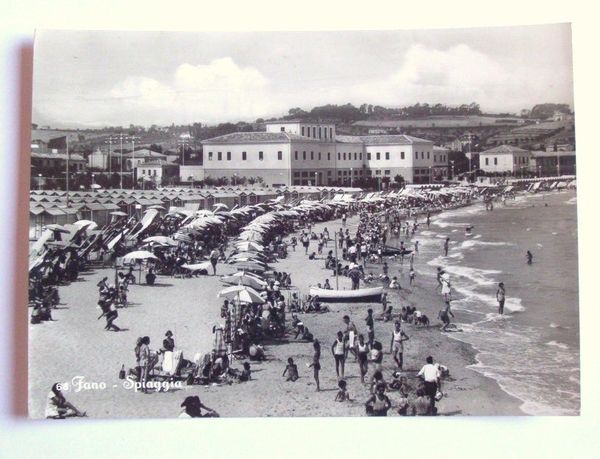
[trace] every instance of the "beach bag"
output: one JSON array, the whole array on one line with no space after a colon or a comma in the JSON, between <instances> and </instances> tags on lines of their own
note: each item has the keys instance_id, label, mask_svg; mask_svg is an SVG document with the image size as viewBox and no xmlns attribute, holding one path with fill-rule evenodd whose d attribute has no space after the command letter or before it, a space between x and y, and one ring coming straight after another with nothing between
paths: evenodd
<instances>
[{"instance_id":1,"label":"beach bag","mask_svg":"<svg viewBox=\"0 0 600 459\"><path fill-rule=\"evenodd\" d=\"M126 375L126 373L125 368L123 363L121 370L119 372L119 379L124 380Z\"/></svg>"},{"instance_id":2,"label":"beach bag","mask_svg":"<svg viewBox=\"0 0 600 459\"><path fill-rule=\"evenodd\" d=\"M435 395L435 400L439 402L443 397L443 393L442 392L438 390Z\"/></svg>"}]
</instances>

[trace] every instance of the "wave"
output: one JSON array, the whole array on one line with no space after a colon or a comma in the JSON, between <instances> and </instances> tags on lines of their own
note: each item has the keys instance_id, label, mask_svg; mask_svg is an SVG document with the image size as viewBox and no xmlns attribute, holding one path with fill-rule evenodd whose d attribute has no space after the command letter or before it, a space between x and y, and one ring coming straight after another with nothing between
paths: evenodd
<instances>
[{"instance_id":1,"label":"wave","mask_svg":"<svg viewBox=\"0 0 600 459\"><path fill-rule=\"evenodd\" d=\"M475 292L471 289L463 287L455 287L455 290L459 293L464 296L464 300L473 303L481 305L484 304L492 308L497 309L498 305L497 299L494 295ZM504 310L511 312L521 312L525 310L525 308L522 304L521 298L508 296L505 301Z\"/></svg>"},{"instance_id":2,"label":"wave","mask_svg":"<svg viewBox=\"0 0 600 459\"><path fill-rule=\"evenodd\" d=\"M478 246L513 246L514 244L506 242L490 242L475 240L466 240L461 243L460 248L466 249L471 248Z\"/></svg>"},{"instance_id":3,"label":"wave","mask_svg":"<svg viewBox=\"0 0 600 459\"><path fill-rule=\"evenodd\" d=\"M546 343L544 343L548 346L552 346L557 347L561 349L565 350L569 349L569 346L567 344L558 342L556 341L551 341Z\"/></svg>"},{"instance_id":4,"label":"wave","mask_svg":"<svg viewBox=\"0 0 600 459\"><path fill-rule=\"evenodd\" d=\"M565 204L567 204L572 205L577 204L577 197L574 197L570 199L566 201L565 200Z\"/></svg>"}]
</instances>

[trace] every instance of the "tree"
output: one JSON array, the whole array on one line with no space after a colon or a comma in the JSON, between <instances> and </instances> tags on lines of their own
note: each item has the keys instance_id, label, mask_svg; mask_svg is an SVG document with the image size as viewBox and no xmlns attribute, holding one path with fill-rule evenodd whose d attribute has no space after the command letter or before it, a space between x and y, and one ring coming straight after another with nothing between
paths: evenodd
<instances>
[{"instance_id":1,"label":"tree","mask_svg":"<svg viewBox=\"0 0 600 459\"><path fill-rule=\"evenodd\" d=\"M397 184L400 187L404 186L405 182L405 180L402 175L398 174L394 177L394 180Z\"/></svg>"}]
</instances>

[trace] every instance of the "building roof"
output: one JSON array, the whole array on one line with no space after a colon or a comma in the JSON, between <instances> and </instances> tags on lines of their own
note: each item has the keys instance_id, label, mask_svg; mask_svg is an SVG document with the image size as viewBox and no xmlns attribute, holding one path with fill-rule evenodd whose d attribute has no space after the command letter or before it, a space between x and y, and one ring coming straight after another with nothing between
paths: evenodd
<instances>
[{"instance_id":1,"label":"building roof","mask_svg":"<svg viewBox=\"0 0 600 459\"><path fill-rule=\"evenodd\" d=\"M46 159L50 159L67 160L67 154L61 153L47 153L31 152L31 158ZM77 154L69 154L69 161L86 161L81 155Z\"/></svg>"},{"instance_id":2,"label":"building roof","mask_svg":"<svg viewBox=\"0 0 600 459\"><path fill-rule=\"evenodd\" d=\"M178 164L164 160L165 159L157 159L155 160L138 163L135 168L149 167L178 166Z\"/></svg>"},{"instance_id":3,"label":"building roof","mask_svg":"<svg viewBox=\"0 0 600 459\"><path fill-rule=\"evenodd\" d=\"M433 144L433 142L428 140L406 135L390 135L384 134L382 135L350 136L342 135L336 135L336 141L343 143L355 143L362 142L366 145L411 145L417 143L422 143Z\"/></svg>"},{"instance_id":4,"label":"building roof","mask_svg":"<svg viewBox=\"0 0 600 459\"><path fill-rule=\"evenodd\" d=\"M139 159L147 157L162 159L166 159L166 155L146 149L142 149L132 152L128 152L123 154L123 157L128 158L134 158Z\"/></svg>"},{"instance_id":5,"label":"building roof","mask_svg":"<svg viewBox=\"0 0 600 459\"><path fill-rule=\"evenodd\" d=\"M528 150L523 149L513 146L504 144L482 152L481 151L480 155L491 154L496 154L494 155L503 154L528 154L532 153Z\"/></svg>"},{"instance_id":6,"label":"building roof","mask_svg":"<svg viewBox=\"0 0 600 459\"><path fill-rule=\"evenodd\" d=\"M576 156L576 152L574 151L534 151L530 152L532 153L534 157L547 157L568 156Z\"/></svg>"},{"instance_id":7,"label":"building roof","mask_svg":"<svg viewBox=\"0 0 600 459\"><path fill-rule=\"evenodd\" d=\"M285 132L268 132L261 131L257 132L237 132L201 141L202 145L211 144L236 144L259 143L289 143L292 141L323 143L317 139L314 139Z\"/></svg>"},{"instance_id":8,"label":"building roof","mask_svg":"<svg viewBox=\"0 0 600 459\"><path fill-rule=\"evenodd\" d=\"M333 122L324 120L306 119L286 119L284 120L279 120L265 121L264 124L299 124L297 123L304 124L336 124Z\"/></svg>"}]
</instances>

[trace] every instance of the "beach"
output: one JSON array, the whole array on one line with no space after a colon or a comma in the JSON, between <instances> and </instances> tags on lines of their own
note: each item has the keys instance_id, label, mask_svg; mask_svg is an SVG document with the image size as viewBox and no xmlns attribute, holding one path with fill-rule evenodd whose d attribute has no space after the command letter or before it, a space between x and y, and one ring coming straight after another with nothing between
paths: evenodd
<instances>
[{"instance_id":1,"label":"beach","mask_svg":"<svg viewBox=\"0 0 600 459\"><path fill-rule=\"evenodd\" d=\"M223 417L286 416L365 416L364 402L369 398L368 387L360 384L358 365L350 355L345 368L351 402L334 402L337 386L334 361L330 349L337 331L343 329L342 317L346 314L354 321L360 333L366 334L365 316L370 306L377 316L381 311L381 304L330 304L330 313L298 315L322 345L321 392L316 392L311 370L305 365L312 361L312 343L294 342L293 335L275 344L266 345L267 362L252 363L252 380L246 383L227 385L189 386L146 394L125 388L117 375L123 364L127 368L135 365L134 346L138 336L150 336L150 348L158 349L167 329L173 331L176 347L183 350L184 357L191 360L195 354L209 352L213 342L212 327L222 322L217 294L224 286L217 275L186 279L159 276L155 286L131 285L129 293L130 306L119 310L118 325L127 330L120 332L105 332L97 305L97 282L104 276L114 276L114 270L100 269L83 273L80 280L60 289L61 305L52 314L56 321L30 327L29 353L30 417L43 417L46 397L53 383L70 381L74 378L96 384L95 388L73 388L65 392L67 399L94 418L125 417L146 417L173 418L179 414L181 401L188 395L198 395L204 404L214 409ZM404 305L414 305L431 319L431 326L424 329L405 323L404 328L410 339L405 345L404 368L410 384L416 386L416 374L429 355L450 369L450 377L443 382L444 398L438 403L439 415L523 415L522 400L508 394L494 379L472 368L478 364L477 353L470 343L448 338L461 333L441 333L436 316L443 304L430 263L435 261L435 251L442 248L423 240L420 252L415 258L416 281L414 285L408 289L408 267L401 268L398 260L389 260L391 276L397 275L404 290L388 293L389 299L397 312ZM292 272L292 285L303 293L308 293L308 287L329 278L333 285L331 271L324 269L324 258L309 261L300 245L285 258L272 265L273 270ZM383 370L385 379L389 381L395 368L388 348L394 322L375 321L376 339L382 342L384 351ZM294 382L286 382L282 374L289 356L295 359L301 378ZM315 224L314 231L319 232L326 226L332 236L342 225L340 220ZM233 266L218 264L218 275L234 272ZM366 272L381 273L381 264L367 264ZM352 235L359 217L353 217L346 221ZM395 392L387 391L393 406L398 398ZM446 218L443 214L433 217L432 234L436 220ZM349 289L350 280L343 278L339 283ZM233 368L241 368L241 361L233 361ZM423 239L427 235L417 233L416 239ZM458 311L457 322L463 320Z\"/></svg>"}]
</instances>

